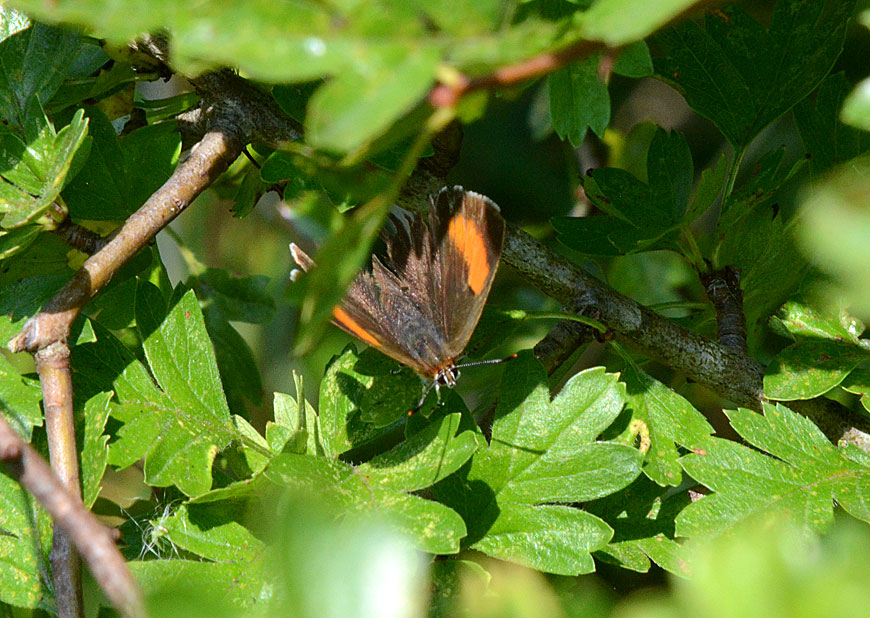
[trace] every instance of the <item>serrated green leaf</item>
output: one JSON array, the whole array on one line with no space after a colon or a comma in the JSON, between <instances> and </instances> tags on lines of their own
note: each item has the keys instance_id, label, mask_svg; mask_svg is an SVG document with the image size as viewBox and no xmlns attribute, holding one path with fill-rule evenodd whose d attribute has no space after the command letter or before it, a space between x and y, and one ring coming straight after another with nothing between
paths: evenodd
<instances>
[{"instance_id":1,"label":"serrated green leaf","mask_svg":"<svg viewBox=\"0 0 870 618\"><path fill-rule=\"evenodd\" d=\"M852 345L830 341L811 340L794 344L778 354L773 363L768 367L764 380L765 395L770 399L779 400L807 399L824 394L841 383L861 362L870 360L870 352Z\"/></svg>"},{"instance_id":2,"label":"serrated green leaf","mask_svg":"<svg viewBox=\"0 0 870 618\"><path fill-rule=\"evenodd\" d=\"M541 504L579 502L611 494L632 482L639 475L642 454L629 446L593 441L619 414L625 400L625 391L613 375L605 374L602 368L588 370L573 377L551 403L545 371L530 354L520 354L519 358L506 366L489 448L478 451L469 466L436 486L436 496L461 512L470 528L469 546L492 555L556 573L578 574L592 569L590 551L602 548L611 535L610 528L598 519L568 507ZM546 552L533 552L534 546L546 546Z\"/></svg>"},{"instance_id":3,"label":"serrated green leaf","mask_svg":"<svg viewBox=\"0 0 870 618\"><path fill-rule=\"evenodd\" d=\"M375 479L358 474L351 465L321 457L286 454L276 456L265 473L267 478L280 487L311 493L328 502L333 508L348 513L378 512L393 526L405 534L422 550L437 554L449 554L458 552L460 540L467 534L461 517L453 510L442 504L404 493L384 486Z\"/></svg>"},{"instance_id":4,"label":"serrated green leaf","mask_svg":"<svg viewBox=\"0 0 870 618\"><path fill-rule=\"evenodd\" d=\"M86 507L92 507L101 490L101 484L108 460L108 451L107 444L110 436L104 434L105 425L110 413L110 401L113 393L101 393L91 398L85 403L84 412L84 430L81 434L81 448L80 455L81 467L80 472L82 488L82 500Z\"/></svg>"},{"instance_id":5,"label":"serrated green leaf","mask_svg":"<svg viewBox=\"0 0 870 618\"><path fill-rule=\"evenodd\" d=\"M870 137L866 133L844 124L840 117L841 109L851 86L842 72L827 77L819 86L814 97L805 99L795 106L793 113L801 139L810 158L809 164L814 172L821 172L846 161L870 149Z\"/></svg>"},{"instance_id":6,"label":"serrated green leaf","mask_svg":"<svg viewBox=\"0 0 870 618\"><path fill-rule=\"evenodd\" d=\"M675 518L691 500L686 492L673 493L673 489L660 487L645 477L639 477L636 481L621 491L586 505L586 510L607 522L614 530L613 537L606 547L594 554L598 558L638 572L648 572L651 560L673 574L684 576L689 574L687 560L689 555L675 539Z\"/></svg>"},{"instance_id":7,"label":"serrated green leaf","mask_svg":"<svg viewBox=\"0 0 870 618\"><path fill-rule=\"evenodd\" d=\"M49 572L49 555L52 539L51 519L30 494L6 473L0 475L0 562L0 601L19 607L50 609L53 605L53 593L51 583L45 580L44 575Z\"/></svg>"},{"instance_id":8,"label":"serrated green leaf","mask_svg":"<svg viewBox=\"0 0 870 618\"><path fill-rule=\"evenodd\" d=\"M655 63L657 73L680 88L692 109L714 122L735 149L742 149L768 124L786 112L815 89L828 72L841 52L847 23L855 2L834 0L780 0L776 4L769 28L765 28L741 8L730 5L707 15L703 27L689 20L656 35L656 40L666 55Z\"/></svg>"},{"instance_id":9,"label":"serrated green leaf","mask_svg":"<svg viewBox=\"0 0 870 618\"><path fill-rule=\"evenodd\" d=\"M358 466L356 471L380 483L383 487L406 491L413 491L427 487L453 473L469 460L476 450L486 443L479 431L467 428L461 431L462 414L454 413L445 416L431 423L392 449Z\"/></svg>"},{"instance_id":10,"label":"serrated green leaf","mask_svg":"<svg viewBox=\"0 0 870 618\"><path fill-rule=\"evenodd\" d=\"M590 554L605 545L612 535L612 529L602 520L581 510L564 506L505 503L499 506L498 516L484 538L474 544L474 548L496 557L509 560L547 572L564 575L576 575L595 571L594 562Z\"/></svg>"},{"instance_id":11,"label":"serrated green leaf","mask_svg":"<svg viewBox=\"0 0 870 618\"><path fill-rule=\"evenodd\" d=\"M42 398L42 393L38 383L22 377L5 356L0 355L0 413L28 443L31 439L33 427L42 425L43 417L40 405Z\"/></svg>"},{"instance_id":12,"label":"serrated green leaf","mask_svg":"<svg viewBox=\"0 0 870 618\"><path fill-rule=\"evenodd\" d=\"M181 505L167 518L161 520L160 524L174 545L212 561L249 568L262 553L265 547L263 542L258 539L238 521L242 516L232 505L225 503L202 505Z\"/></svg>"},{"instance_id":13,"label":"serrated green leaf","mask_svg":"<svg viewBox=\"0 0 870 618\"><path fill-rule=\"evenodd\" d=\"M63 196L70 209L71 216L78 219L101 221L116 221L123 220L138 209L169 177L175 168L181 149L180 135L175 131L172 123L166 123L140 128L119 140L112 125L106 116L98 108L87 108L95 142L87 161L78 176L64 189Z\"/></svg>"},{"instance_id":14,"label":"serrated green leaf","mask_svg":"<svg viewBox=\"0 0 870 618\"><path fill-rule=\"evenodd\" d=\"M825 393L843 382L856 367L863 362L870 360L870 344L858 337L863 332L863 325L854 328L843 323L849 319L844 315L838 320L825 317L801 301L789 301L772 320L775 329L794 338L795 343L781 351L767 369L764 381L765 393L769 398L779 400L808 399Z\"/></svg>"},{"instance_id":15,"label":"serrated green leaf","mask_svg":"<svg viewBox=\"0 0 870 618\"><path fill-rule=\"evenodd\" d=\"M73 368L77 394L114 389L121 404L112 409L112 416L124 423L110 449L109 463L125 468L144 456L146 483L155 486L177 485L186 495L199 495L209 490L212 484L211 465L218 452L239 435L232 424L198 303L192 292L185 293L164 317L161 310L164 302L158 290L149 284L140 284L136 305L137 324L143 335L143 347L157 385L145 367L110 333L94 323L97 343L73 347Z\"/></svg>"},{"instance_id":16,"label":"serrated green leaf","mask_svg":"<svg viewBox=\"0 0 870 618\"><path fill-rule=\"evenodd\" d=\"M375 441L389 431L389 427L379 427L363 421L362 402L367 391L390 379L388 373L378 376L368 375L357 370L357 364L361 360L357 355L353 346L349 345L340 355L332 360L321 383L319 397L320 439L327 456L334 457L349 450ZM404 404L404 410L410 409L410 405Z\"/></svg>"},{"instance_id":17,"label":"serrated green leaf","mask_svg":"<svg viewBox=\"0 0 870 618\"><path fill-rule=\"evenodd\" d=\"M82 161L87 158L91 141L87 136L88 120L83 117L83 110L78 110L68 125L64 126L55 136L53 127L46 125L44 134L30 142L18 160L4 160L2 176L35 196L30 200L9 200L9 196L0 194L0 213L5 212L2 222L3 228L14 228L37 220L49 209L67 183L78 170L78 164L72 170L75 161Z\"/></svg>"},{"instance_id":18,"label":"serrated green leaf","mask_svg":"<svg viewBox=\"0 0 870 618\"><path fill-rule=\"evenodd\" d=\"M561 139L567 138L574 147L579 147L585 138L587 127L592 129L597 135L602 136L610 121L610 99L607 87L601 80L598 70L600 55L596 54L580 62L569 65L550 75L548 79L551 125Z\"/></svg>"},{"instance_id":19,"label":"serrated green leaf","mask_svg":"<svg viewBox=\"0 0 870 618\"><path fill-rule=\"evenodd\" d=\"M870 468L846 456L845 450L832 445L812 422L780 405L764 404L764 416L748 410L728 411L732 426L752 445L760 450L755 450L731 441L715 438L702 450L681 459L686 472L716 493L690 504L677 518L677 534L683 536L718 535L731 529L740 522L762 513L774 512L784 514L801 527L822 531L832 523L834 500L851 515L864 521L870 521L867 496L870 491Z\"/></svg>"},{"instance_id":20,"label":"serrated green leaf","mask_svg":"<svg viewBox=\"0 0 870 618\"><path fill-rule=\"evenodd\" d=\"M32 98L37 98L44 104L49 101L65 78L79 46L79 35L72 31L59 29L36 23L23 28L22 15L12 10L4 10L0 17L7 26L0 44L0 63L4 69L0 78L0 116L19 125L23 125L25 103Z\"/></svg>"},{"instance_id":21,"label":"serrated green leaf","mask_svg":"<svg viewBox=\"0 0 870 618\"><path fill-rule=\"evenodd\" d=\"M644 372L626 356L626 362L624 377L628 398L626 409L631 412L632 419L642 422L649 439L649 443L643 470L648 477L660 485L678 486L682 481L682 471L679 461L678 445L691 449L702 446L715 431L699 411L681 396Z\"/></svg>"},{"instance_id":22,"label":"serrated green leaf","mask_svg":"<svg viewBox=\"0 0 870 618\"><path fill-rule=\"evenodd\" d=\"M275 311L275 300L268 292L267 287L270 280L262 275L243 277L234 276L225 270L210 268L193 280L192 287L198 284L204 297L215 303L228 320L259 324L267 322L273 318Z\"/></svg>"},{"instance_id":23,"label":"serrated green leaf","mask_svg":"<svg viewBox=\"0 0 870 618\"><path fill-rule=\"evenodd\" d=\"M577 217L561 217L553 220L553 224L560 235L560 241L572 248L585 254L600 255L620 255L633 252L660 249L677 250L680 229L692 221L686 214L693 173L692 156L682 135L657 129L651 142L647 156L648 185L622 169L606 168L593 170L582 181L587 198L601 210L611 216ZM699 214L694 209L688 213L694 218Z\"/></svg>"}]
</instances>

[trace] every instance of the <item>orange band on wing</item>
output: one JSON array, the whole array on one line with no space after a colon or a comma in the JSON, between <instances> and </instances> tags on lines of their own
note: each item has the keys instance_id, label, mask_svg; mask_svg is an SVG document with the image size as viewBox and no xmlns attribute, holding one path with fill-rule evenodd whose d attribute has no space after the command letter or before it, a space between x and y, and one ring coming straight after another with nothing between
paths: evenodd
<instances>
[{"instance_id":1,"label":"orange band on wing","mask_svg":"<svg viewBox=\"0 0 870 618\"><path fill-rule=\"evenodd\" d=\"M484 238L475 223L460 215L458 215L449 222L448 235L468 267L468 285L476 295L482 292L490 271Z\"/></svg>"},{"instance_id":2,"label":"orange band on wing","mask_svg":"<svg viewBox=\"0 0 870 618\"><path fill-rule=\"evenodd\" d=\"M341 326L360 339L364 342L376 347L381 347L382 344L371 334L350 317L342 308L337 306L333 310L332 314L335 321Z\"/></svg>"}]
</instances>

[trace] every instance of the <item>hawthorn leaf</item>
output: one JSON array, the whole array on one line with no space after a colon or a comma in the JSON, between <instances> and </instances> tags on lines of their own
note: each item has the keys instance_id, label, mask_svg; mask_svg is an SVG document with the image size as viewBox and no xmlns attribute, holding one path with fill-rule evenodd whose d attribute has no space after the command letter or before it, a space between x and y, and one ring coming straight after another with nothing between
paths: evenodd
<instances>
[{"instance_id":1,"label":"hawthorn leaf","mask_svg":"<svg viewBox=\"0 0 870 618\"><path fill-rule=\"evenodd\" d=\"M677 534L681 536L717 536L732 529L741 522L760 513L784 513L800 527L821 531L829 527L833 521L834 501L851 515L865 522L870 521L870 460L855 458L848 447L835 447L811 421L781 405L764 404L764 415L744 409L727 412L732 426L753 448L726 439L712 438L704 450L683 457L681 461L687 473L714 492L687 506L677 518Z\"/></svg>"}]
</instances>

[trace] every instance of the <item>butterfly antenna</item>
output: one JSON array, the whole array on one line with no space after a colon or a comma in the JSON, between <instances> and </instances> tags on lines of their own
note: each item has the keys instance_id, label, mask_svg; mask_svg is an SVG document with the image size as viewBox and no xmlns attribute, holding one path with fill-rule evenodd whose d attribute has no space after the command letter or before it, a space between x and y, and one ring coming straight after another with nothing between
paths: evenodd
<instances>
[{"instance_id":1,"label":"butterfly antenna","mask_svg":"<svg viewBox=\"0 0 870 618\"><path fill-rule=\"evenodd\" d=\"M464 363L460 365L456 365L456 369L463 369L465 368L483 365L490 365L501 364L516 359L518 355L515 353L511 355L503 358L498 359L494 359L475 361L467 363Z\"/></svg>"}]
</instances>

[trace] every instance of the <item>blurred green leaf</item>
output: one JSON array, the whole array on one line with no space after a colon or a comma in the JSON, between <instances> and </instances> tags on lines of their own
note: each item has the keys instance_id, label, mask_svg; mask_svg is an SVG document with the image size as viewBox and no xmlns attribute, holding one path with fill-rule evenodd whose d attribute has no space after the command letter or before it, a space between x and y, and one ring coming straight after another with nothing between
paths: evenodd
<instances>
[{"instance_id":1,"label":"blurred green leaf","mask_svg":"<svg viewBox=\"0 0 870 618\"><path fill-rule=\"evenodd\" d=\"M655 63L657 75L680 89L692 109L714 122L735 149L741 150L764 128L812 92L827 74L842 50L847 22L854 5L854 0L778 0L769 27L765 28L740 7L729 5L707 15L703 27L689 19L655 36L665 55Z\"/></svg>"},{"instance_id":2,"label":"blurred green leaf","mask_svg":"<svg viewBox=\"0 0 870 618\"><path fill-rule=\"evenodd\" d=\"M604 168L592 170L583 180L586 197L597 207L610 216L564 217L554 219L553 224L560 235L560 241L581 253L595 255L620 255L633 252L660 249L679 250L679 231L691 222L687 210L693 175L692 157L685 140L679 134L657 129L649 148L647 159L648 185L622 169ZM693 218L701 214L693 209L689 214Z\"/></svg>"},{"instance_id":3,"label":"blurred green leaf","mask_svg":"<svg viewBox=\"0 0 870 618\"><path fill-rule=\"evenodd\" d=\"M599 0L585 13L582 28L584 38L601 41L613 47L621 46L644 38L674 19L695 4L698 0L663 0L653 3L638 3L631 0Z\"/></svg>"},{"instance_id":4,"label":"blurred green leaf","mask_svg":"<svg viewBox=\"0 0 870 618\"><path fill-rule=\"evenodd\" d=\"M270 554L271 571L277 574L276 602L271 609L272 616L292 616L296 618L379 618L387 616L423 616L429 593L428 562L418 553L380 517L354 517L336 518L333 511L313 496L305 493L291 493L284 501L277 523L278 541Z\"/></svg>"},{"instance_id":5,"label":"blurred green leaf","mask_svg":"<svg viewBox=\"0 0 870 618\"><path fill-rule=\"evenodd\" d=\"M175 559L165 560L133 561L128 564L147 597L149 616L171 615L180 618L231 618L242 614L248 616L265 616L266 606L272 599L272 594L264 588L262 570L248 562L242 564L222 563Z\"/></svg>"},{"instance_id":6,"label":"blurred green leaf","mask_svg":"<svg viewBox=\"0 0 870 618\"><path fill-rule=\"evenodd\" d=\"M822 182L812 187L804 196L796 232L802 251L824 272L830 274L833 281L833 289L827 290L829 296L842 297L861 318L870 318L870 272L866 267L870 258L870 212L867 207L866 193L870 188L870 158L865 155L850 162L830 175Z\"/></svg>"},{"instance_id":7,"label":"blurred green leaf","mask_svg":"<svg viewBox=\"0 0 870 618\"><path fill-rule=\"evenodd\" d=\"M843 104L841 116L843 123L864 131L870 130L870 80L865 79L857 85L853 91L847 96Z\"/></svg>"},{"instance_id":8,"label":"blurred green leaf","mask_svg":"<svg viewBox=\"0 0 870 618\"><path fill-rule=\"evenodd\" d=\"M833 518L834 499L849 514L864 521L870 521L870 511L866 497L870 488L870 468L851 456L852 446L840 448L833 445L812 422L780 405L764 404L764 416L746 409L726 411L733 427L753 448L719 438L713 438L704 450L688 455L681 460L686 471L693 478L715 492L689 505L677 518L677 534L688 537L720 535L750 517L763 513L785 514L801 528L823 530L829 527Z\"/></svg>"},{"instance_id":9,"label":"blurred green leaf","mask_svg":"<svg viewBox=\"0 0 870 618\"><path fill-rule=\"evenodd\" d=\"M346 152L356 150L388 129L390 125L420 100L433 82L438 58L438 49L426 46L397 46L380 50L364 60L358 59L359 64L353 72L344 72L317 90L309 101L306 117L307 139L314 145L327 151Z\"/></svg>"},{"instance_id":10,"label":"blurred green leaf","mask_svg":"<svg viewBox=\"0 0 870 618\"><path fill-rule=\"evenodd\" d=\"M625 391L613 375L605 374L602 368L588 370L573 377L551 403L545 371L530 354L521 353L519 358L506 365L489 448L477 451L470 466L435 487L438 498L460 511L469 527L468 545L493 556L554 573L574 575L594 570L590 553L604 546L612 535L611 529L600 519L575 508L553 504L581 502L608 495L628 485L640 472L642 454L626 445L593 441L618 415L625 401Z\"/></svg>"}]
</instances>

